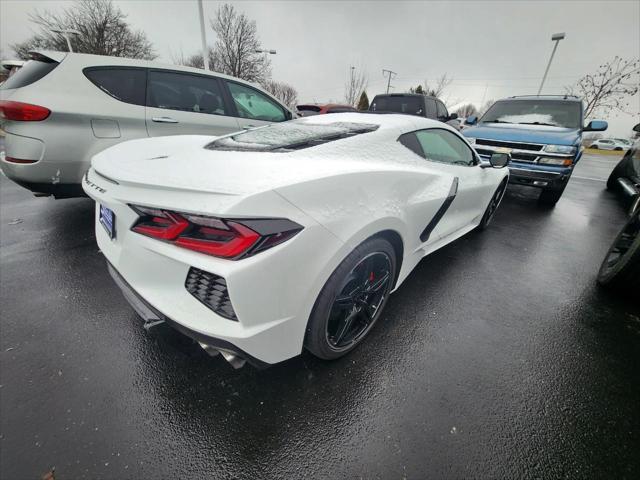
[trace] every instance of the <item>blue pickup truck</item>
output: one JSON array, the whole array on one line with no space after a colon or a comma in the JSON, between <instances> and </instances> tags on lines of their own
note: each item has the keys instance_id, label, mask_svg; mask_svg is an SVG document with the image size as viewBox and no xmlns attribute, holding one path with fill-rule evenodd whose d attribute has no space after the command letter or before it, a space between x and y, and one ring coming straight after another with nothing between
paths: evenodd
<instances>
[{"instance_id":1,"label":"blue pickup truck","mask_svg":"<svg viewBox=\"0 0 640 480\"><path fill-rule=\"evenodd\" d=\"M583 103L579 98L571 96L518 96L500 100L493 104L479 120L474 116L467 117L465 126L472 126L462 132L474 146L481 158L487 161L493 152L506 150L510 151L512 159L510 166L510 183L531 186L541 189L539 202L549 206L555 205L560 198L582 153L581 143L583 132L607 130L607 122L595 120L584 126L583 111Z\"/></svg>"}]
</instances>

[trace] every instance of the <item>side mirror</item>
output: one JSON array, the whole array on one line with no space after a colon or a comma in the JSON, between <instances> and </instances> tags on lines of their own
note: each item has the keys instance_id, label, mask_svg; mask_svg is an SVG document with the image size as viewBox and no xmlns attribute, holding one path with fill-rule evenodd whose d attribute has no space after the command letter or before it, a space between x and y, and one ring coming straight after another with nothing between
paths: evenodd
<instances>
[{"instance_id":1,"label":"side mirror","mask_svg":"<svg viewBox=\"0 0 640 480\"><path fill-rule=\"evenodd\" d=\"M585 128L584 126L583 131L604 131L608 128L608 124L606 121L594 120L593 119Z\"/></svg>"},{"instance_id":2,"label":"side mirror","mask_svg":"<svg viewBox=\"0 0 640 480\"><path fill-rule=\"evenodd\" d=\"M449 115L449 120L454 120L458 118L458 114L457 113L453 113Z\"/></svg>"},{"instance_id":3,"label":"side mirror","mask_svg":"<svg viewBox=\"0 0 640 480\"><path fill-rule=\"evenodd\" d=\"M489 160L489 164L481 164L481 168L503 168L508 166L511 160L511 154L509 153L497 152L493 152Z\"/></svg>"},{"instance_id":4,"label":"side mirror","mask_svg":"<svg viewBox=\"0 0 640 480\"><path fill-rule=\"evenodd\" d=\"M464 123L468 125L474 125L476 124L478 120L477 116L473 115L467 117Z\"/></svg>"}]
</instances>

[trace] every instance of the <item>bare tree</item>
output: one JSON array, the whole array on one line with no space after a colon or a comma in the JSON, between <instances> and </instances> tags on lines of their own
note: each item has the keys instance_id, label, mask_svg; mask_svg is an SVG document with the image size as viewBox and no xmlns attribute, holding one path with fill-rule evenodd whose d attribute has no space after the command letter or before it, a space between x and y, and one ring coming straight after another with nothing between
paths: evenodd
<instances>
[{"instance_id":1,"label":"bare tree","mask_svg":"<svg viewBox=\"0 0 640 480\"><path fill-rule=\"evenodd\" d=\"M459 117L467 117L473 115L477 115L478 111L474 104L468 103L458 108L456 112Z\"/></svg>"},{"instance_id":2,"label":"bare tree","mask_svg":"<svg viewBox=\"0 0 640 480\"><path fill-rule=\"evenodd\" d=\"M412 93L421 94L427 96L432 96L437 98L441 98L446 88L453 82L452 78L448 77L447 73L444 73L443 75L435 80L435 85L430 87L429 81L425 79L424 86L419 84L416 88L411 87L408 92Z\"/></svg>"},{"instance_id":3,"label":"bare tree","mask_svg":"<svg viewBox=\"0 0 640 480\"><path fill-rule=\"evenodd\" d=\"M256 51L262 50L257 31L256 22L248 18L244 13L240 13L230 4L223 4L216 12L215 18L209 22L216 35L216 41L213 51L213 56L215 68L219 72L249 81L259 83L270 77L270 61L266 56Z\"/></svg>"},{"instance_id":4,"label":"bare tree","mask_svg":"<svg viewBox=\"0 0 640 480\"><path fill-rule=\"evenodd\" d=\"M574 86L566 87L567 94L574 94L582 98L586 105L584 115L588 119L596 112L606 115L614 111L633 113L639 112L629 112L629 99L638 93L640 81L640 59L625 60L616 55L612 61L600 65L598 71L594 74L584 75Z\"/></svg>"},{"instance_id":5,"label":"bare tree","mask_svg":"<svg viewBox=\"0 0 640 480\"><path fill-rule=\"evenodd\" d=\"M195 68L204 69L203 57L201 53L197 53L187 56L186 57L182 51L178 54L172 54L171 57L174 64L178 65L182 65ZM212 48L208 48L209 66L212 71L219 71L219 64L218 60L215 56L215 52Z\"/></svg>"},{"instance_id":6,"label":"bare tree","mask_svg":"<svg viewBox=\"0 0 640 480\"><path fill-rule=\"evenodd\" d=\"M428 80L425 80L425 84L423 89L426 95L435 97L440 98L443 94L446 88L452 83L453 79L449 77L446 72L443 75L435 80L435 84L433 87L429 85Z\"/></svg>"},{"instance_id":7,"label":"bare tree","mask_svg":"<svg viewBox=\"0 0 640 480\"><path fill-rule=\"evenodd\" d=\"M484 102L484 103L478 110L477 116L482 116L495 102L495 100L491 99L488 100Z\"/></svg>"},{"instance_id":8,"label":"bare tree","mask_svg":"<svg viewBox=\"0 0 640 480\"><path fill-rule=\"evenodd\" d=\"M266 80L260 84L263 88L274 96L291 109L294 110L298 100L298 94L296 89L290 85L285 83L272 80Z\"/></svg>"},{"instance_id":9,"label":"bare tree","mask_svg":"<svg viewBox=\"0 0 640 480\"><path fill-rule=\"evenodd\" d=\"M54 13L47 11L41 12L35 11L29 15L29 20L40 27L38 32L26 41L11 45L17 56L23 59L29 59L28 51L39 49L45 49L63 51L67 51L68 47L65 39L62 35L52 32L51 28L62 29L71 29L79 31L80 35L72 37L71 42L75 52L141 59L152 59L156 57L151 43L142 30L133 30L126 21L126 15L109 0L76 0L72 7L65 9L60 13Z\"/></svg>"},{"instance_id":10,"label":"bare tree","mask_svg":"<svg viewBox=\"0 0 640 480\"><path fill-rule=\"evenodd\" d=\"M355 107L362 93L366 89L368 82L368 78L365 72L360 69L357 72L355 67L351 67L349 79L345 85L345 101L346 103Z\"/></svg>"}]
</instances>

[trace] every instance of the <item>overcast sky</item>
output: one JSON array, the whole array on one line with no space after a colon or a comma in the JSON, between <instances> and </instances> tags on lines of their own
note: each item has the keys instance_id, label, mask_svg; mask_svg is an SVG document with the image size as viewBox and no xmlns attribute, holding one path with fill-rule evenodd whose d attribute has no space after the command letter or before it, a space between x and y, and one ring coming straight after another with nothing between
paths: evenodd
<instances>
[{"instance_id":1,"label":"overcast sky","mask_svg":"<svg viewBox=\"0 0 640 480\"><path fill-rule=\"evenodd\" d=\"M617 55L627 58L640 57L640 1L494 1L408 2L364 1L360 2L262 1L230 2L255 21L263 47L278 50L272 58L274 78L291 84L299 91L299 101L342 100L350 66L364 70L369 77L368 97L384 92L386 85L383 68L398 72L392 81L393 91L400 92L446 73L454 80L444 95L448 106L467 100L479 105L484 100L520 94L535 94L552 49L551 33L566 32L566 38L560 44L542 93L563 94L563 88ZM196 0L115 0L133 27L144 30L154 45L160 61L171 63L172 56L181 51L188 54L201 50ZM0 0L0 46L4 57L11 56L10 44L28 38L34 28L28 21L27 14L35 9L52 11L69 6L72 2L58 1ZM633 99L634 115L613 115L609 118L611 135L629 136L631 127L640 118L640 95ZM205 16L211 17L222 2L204 0ZM211 45L215 40L214 33L208 28L207 39Z\"/></svg>"}]
</instances>

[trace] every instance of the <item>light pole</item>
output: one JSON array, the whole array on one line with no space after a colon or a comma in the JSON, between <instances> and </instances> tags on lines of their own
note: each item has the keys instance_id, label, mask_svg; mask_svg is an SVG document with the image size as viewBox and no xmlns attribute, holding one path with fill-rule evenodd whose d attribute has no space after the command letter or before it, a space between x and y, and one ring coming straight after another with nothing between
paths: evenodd
<instances>
[{"instance_id":1,"label":"light pole","mask_svg":"<svg viewBox=\"0 0 640 480\"><path fill-rule=\"evenodd\" d=\"M61 34L66 40L68 47L69 52L73 52L72 46L70 40L70 35L74 35L79 36L81 35L81 32L71 29L63 29L51 28L50 31L52 32Z\"/></svg>"},{"instance_id":2,"label":"light pole","mask_svg":"<svg viewBox=\"0 0 640 480\"><path fill-rule=\"evenodd\" d=\"M204 19L203 8L202 0L198 0L199 14L200 26L201 34L202 52L203 56L204 68L205 70L209 70L209 60L206 43L206 39Z\"/></svg>"},{"instance_id":3,"label":"light pole","mask_svg":"<svg viewBox=\"0 0 640 480\"><path fill-rule=\"evenodd\" d=\"M560 33L552 34L551 40L555 42L550 58L540 85L537 95L540 95L553 59L558 45L559 41L565 38L565 33L564 32Z\"/></svg>"}]
</instances>

